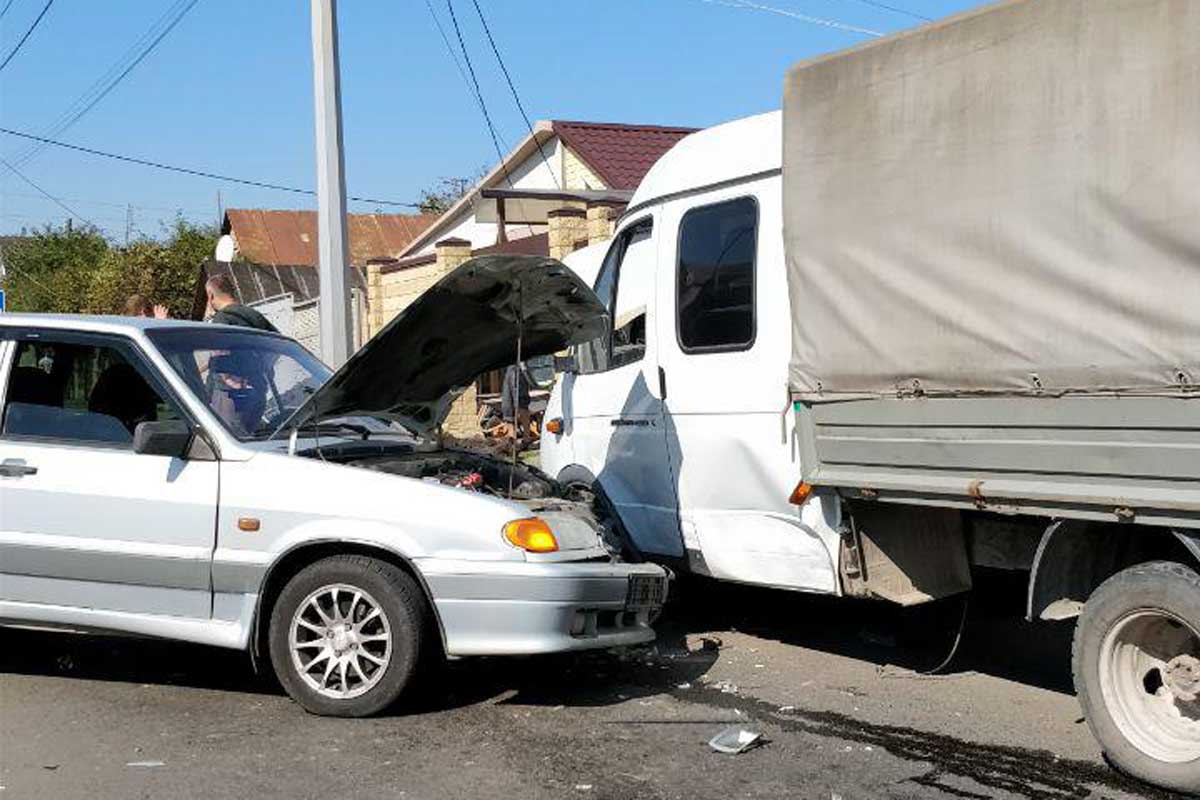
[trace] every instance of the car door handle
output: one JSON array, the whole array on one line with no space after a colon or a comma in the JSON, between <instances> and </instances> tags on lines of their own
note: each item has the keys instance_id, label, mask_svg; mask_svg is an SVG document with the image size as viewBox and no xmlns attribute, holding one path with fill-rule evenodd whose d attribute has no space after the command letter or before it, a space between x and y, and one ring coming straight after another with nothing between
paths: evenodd
<instances>
[{"instance_id":1,"label":"car door handle","mask_svg":"<svg viewBox=\"0 0 1200 800\"><path fill-rule=\"evenodd\" d=\"M36 467L27 465L25 461L20 459L6 459L0 463L0 477L20 477L28 475L35 475L38 471Z\"/></svg>"},{"instance_id":2,"label":"car door handle","mask_svg":"<svg viewBox=\"0 0 1200 800\"><path fill-rule=\"evenodd\" d=\"M628 426L637 427L653 426L653 420L642 418L616 418L611 420L611 426L616 427L624 427Z\"/></svg>"}]
</instances>

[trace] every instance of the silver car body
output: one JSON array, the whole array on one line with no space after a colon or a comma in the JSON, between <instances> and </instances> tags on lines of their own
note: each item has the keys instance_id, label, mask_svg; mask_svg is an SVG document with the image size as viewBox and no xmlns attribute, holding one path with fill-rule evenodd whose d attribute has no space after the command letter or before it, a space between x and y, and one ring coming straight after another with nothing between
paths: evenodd
<instances>
[{"instance_id":1,"label":"silver car body","mask_svg":"<svg viewBox=\"0 0 1200 800\"><path fill-rule=\"evenodd\" d=\"M631 586L636 576L665 586L666 572L658 566L615 562L597 536L581 540L567 519L551 525L577 544L560 552L538 555L512 547L501 534L506 522L531 516L528 506L484 494L290 454L287 441L244 442L229 433L203 401L178 377L146 333L154 328L199 325L175 321L0 314L0 399L6 414L18 340L75 338L117 347L176 404L212 449L211 458L185 459L135 453L129 445L96 445L53 436L32 438L0 434L0 623L128 632L235 648L251 647L264 589L289 560L346 551L377 553L403 563L420 580L436 615L446 653L450 656L524 654L635 644L654 639L649 619L656 605L630 604ZM244 520L257 520L257 530L243 530Z\"/></svg>"}]
</instances>

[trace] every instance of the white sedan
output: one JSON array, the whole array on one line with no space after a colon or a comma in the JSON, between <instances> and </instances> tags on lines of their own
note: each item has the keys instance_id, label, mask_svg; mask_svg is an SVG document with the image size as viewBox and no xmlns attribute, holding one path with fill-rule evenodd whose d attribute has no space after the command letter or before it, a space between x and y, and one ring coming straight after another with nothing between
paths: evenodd
<instances>
[{"instance_id":1,"label":"white sedan","mask_svg":"<svg viewBox=\"0 0 1200 800\"><path fill-rule=\"evenodd\" d=\"M429 656L529 654L634 644L653 640L652 619L664 603L670 576L660 566L619 562L610 543L620 526L602 502L573 497L537 470L482 454L439 447L437 433L457 389L486 370L605 334L606 320L593 294L559 263L543 259L494 258L471 261L438 283L334 374L292 339L237 327L139 319L0 314L0 622L148 635L243 649L268 657L288 693L310 712L346 716L370 715L394 703Z\"/></svg>"}]
</instances>

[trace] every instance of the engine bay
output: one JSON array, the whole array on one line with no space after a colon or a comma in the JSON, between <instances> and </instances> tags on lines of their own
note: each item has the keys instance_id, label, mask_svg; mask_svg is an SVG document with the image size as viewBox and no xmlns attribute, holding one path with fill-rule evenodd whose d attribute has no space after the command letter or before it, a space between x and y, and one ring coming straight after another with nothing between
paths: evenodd
<instances>
[{"instance_id":1,"label":"engine bay","mask_svg":"<svg viewBox=\"0 0 1200 800\"><path fill-rule=\"evenodd\" d=\"M510 461L489 453L450 447L431 449L421 445L384 446L363 442L343 446L301 451L299 455L448 486L464 491L481 493L521 503L533 513L557 522L556 533L563 532L569 541L561 542L568 547L584 547L589 539L593 544L597 536L612 556L619 556L625 550L619 522L605 499L588 488L564 485L531 466Z\"/></svg>"}]
</instances>

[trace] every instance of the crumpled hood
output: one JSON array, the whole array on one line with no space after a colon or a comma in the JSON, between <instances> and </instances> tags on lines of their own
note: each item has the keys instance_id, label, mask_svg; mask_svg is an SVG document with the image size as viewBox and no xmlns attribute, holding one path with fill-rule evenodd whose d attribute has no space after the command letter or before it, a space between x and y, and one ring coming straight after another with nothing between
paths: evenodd
<instances>
[{"instance_id":1,"label":"crumpled hood","mask_svg":"<svg viewBox=\"0 0 1200 800\"><path fill-rule=\"evenodd\" d=\"M374 336L297 410L285 427L358 413L383 415L395 420L419 435L435 429L444 419L455 397L481 373L516 363L519 334L522 359L553 353L600 336L605 330L607 312L595 294L571 270L557 260L545 257L496 255L473 258L439 280Z\"/></svg>"}]
</instances>

